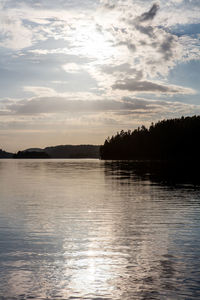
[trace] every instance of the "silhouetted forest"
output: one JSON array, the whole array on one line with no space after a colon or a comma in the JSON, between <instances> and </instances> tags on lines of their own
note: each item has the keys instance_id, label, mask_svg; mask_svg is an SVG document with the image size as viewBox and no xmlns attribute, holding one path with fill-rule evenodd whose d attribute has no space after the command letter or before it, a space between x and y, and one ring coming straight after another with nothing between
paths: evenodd
<instances>
[{"instance_id":1,"label":"silhouetted forest","mask_svg":"<svg viewBox=\"0 0 200 300\"><path fill-rule=\"evenodd\" d=\"M129 130L118 133L110 138L106 139L104 145L100 147L100 155L102 159L117 159L150 160L182 160L180 159L189 160L195 160L200 158L200 145L199 141L200 137L200 116L195 116L191 117L184 117L173 119L163 120L151 125L148 129L144 126L139 127L133 131Z\"/></svg>"},{"instance_id":2,"label":"silhouetted forest","mask_svg":"<svg viewBox=\"0 0 200 300\"><path fill-rule=\"evenodd\" d=\"M34 158L34 159L37 158L42 158L42 159L46 158L50 158L48 154L44 152L28 151L19 151L18 153L13 155L13 158L21 159Z\"/></svg>"}]
</instances>

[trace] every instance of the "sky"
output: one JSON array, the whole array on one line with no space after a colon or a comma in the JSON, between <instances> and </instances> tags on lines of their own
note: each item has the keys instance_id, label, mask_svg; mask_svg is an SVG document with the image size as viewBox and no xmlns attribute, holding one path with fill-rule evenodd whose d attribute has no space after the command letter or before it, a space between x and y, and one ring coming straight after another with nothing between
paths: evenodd
<instances>
[{"instance_id":1,"label":"sky","mask_svg":"<svg viewBox=\"0 0 200 300\"><path fill-rule=\"evenodd\" d=\"M200 115L200 0L162 0L158 1L142 0L0 0L0 148L12 152L32 147L43 147L64 144L102 144L106 138L122 130L132 130L142 125L148 126L153 122L164 119L196 115Z\"/></svg>"}]
</instances>

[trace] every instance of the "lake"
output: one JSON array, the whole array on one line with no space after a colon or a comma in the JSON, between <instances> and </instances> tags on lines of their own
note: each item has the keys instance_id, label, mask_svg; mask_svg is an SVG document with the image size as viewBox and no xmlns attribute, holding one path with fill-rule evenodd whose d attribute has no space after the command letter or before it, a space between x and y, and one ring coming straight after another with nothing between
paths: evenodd
<instances>
[{"instance_id":1,"label":"lake","mask_svg":"<svg viewBox=\"0 0 200 300\"><path fill-rule=\"evenodd\" d=\"M148 299L200 299L200 189L198 185L194 185L189 182L168 182L150 174L152 172L136 172L129 162L121 162L77 159L71 160L19 160L0 160L0 299L107 299Z\"/></svg>"}]
</instances>

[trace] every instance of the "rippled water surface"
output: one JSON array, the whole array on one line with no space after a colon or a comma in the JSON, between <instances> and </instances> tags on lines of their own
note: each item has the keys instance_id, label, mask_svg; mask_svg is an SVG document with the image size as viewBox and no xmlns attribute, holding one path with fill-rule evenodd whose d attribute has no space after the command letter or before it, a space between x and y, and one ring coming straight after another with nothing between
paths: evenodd
<instances>
[{"instance_id":1,"label":"rippled water surface","mask_svg":"<svg viewBox=\"0 0 200 300\"><path fill-rule=\"evenodd\" d=\"M141 176L129 169L123 169L114 162L107 162L96 160L0 160L0 299L139 299L200 299L200 188L189 185L168 185L150 180L148 176Z\"/></svg>"}]
</instances>

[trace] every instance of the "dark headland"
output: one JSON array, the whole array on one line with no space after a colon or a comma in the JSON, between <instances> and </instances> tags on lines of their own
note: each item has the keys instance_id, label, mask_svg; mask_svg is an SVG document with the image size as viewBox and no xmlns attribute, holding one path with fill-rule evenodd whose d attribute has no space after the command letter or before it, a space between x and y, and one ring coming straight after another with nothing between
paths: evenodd
<instances>
[{"instance_id":1,"label":"dark headland","mask_svg":"<svg viewBox=\"0 0 200 300\"><path fill-rule=\"evenodd\" d=\"M151 124L149 128L142 126L132 131L122 131L118 133L110 138L106 139L104 145L100 147L100 155L101 159L105 160L105 168L110 172L111 170L121 178L125 176L147 179L152 181L172 185L180 183L192 184L196 186L200 184L200 116L195 116L191 117L185 117L160 121L155 124Z\"/></svg>"},{"instance_id":2,"label":"dark headland","mask_svg":"<svg viewBox=\"0 0 200 300\"><path fill-rule=\"evenodd\" d=\"M133 131L130 130L126 131L122 131L111 137L106 139L104 145L100 147L100 155L101 159L122 160L145 160L180 161L200 160L200 116L194 116L192 117L185 117L173 119L163 120L153 124L148 128L144 126L139 127Z\"/></svg>"}]
</instances>

